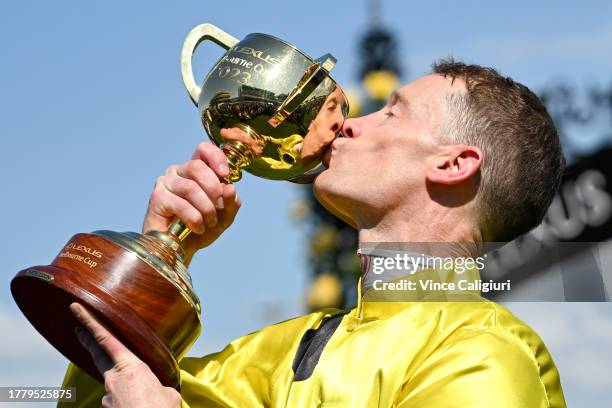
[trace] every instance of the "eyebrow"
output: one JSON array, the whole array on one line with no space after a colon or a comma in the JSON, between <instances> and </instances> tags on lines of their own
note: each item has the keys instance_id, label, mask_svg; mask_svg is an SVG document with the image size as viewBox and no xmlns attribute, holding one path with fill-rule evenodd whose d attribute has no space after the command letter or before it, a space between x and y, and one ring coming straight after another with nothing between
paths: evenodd
<instances>
[{"instance_id":1,"label":"eyebrow","mask_svg":"<svg viewBox=\"0 0 612 408\"><path fill-rule=\"evenodd\" d=\"M396 90L394 90L391 94L389 98L389 102L391 102L394 98L401 104L407 107L409 107L408 101Z\"/></svg>"}]
</instances>

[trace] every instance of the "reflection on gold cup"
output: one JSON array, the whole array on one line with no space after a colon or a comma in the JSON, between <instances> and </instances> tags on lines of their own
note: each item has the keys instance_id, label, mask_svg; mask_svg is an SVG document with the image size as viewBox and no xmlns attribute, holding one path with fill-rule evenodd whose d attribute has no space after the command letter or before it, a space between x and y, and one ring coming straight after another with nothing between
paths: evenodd
<instances>
[{"instance_id":1,"label":"reflection on gold cup","mask_svg":"<svg viewBox=\"0 0 612 408\"><path fill-rule=\"evenodd\" d=\"M334 109L337 132L348 112L348 102L341 89L329 75L336 62L335 58L328 54L316 60L311 58L293 46L277 38L264 34L249 34L241 42L207 23L193 29L186 40L182 55L182 74L185 85L200 114L203 125L212 141L219 146L229 151L234 150L235 141L224 140L220 133L221 128L240 127L256 143L264 150L259 156L252 155L252 151L242 155L254 156L239 164L230 157L231 181L238 181L241 167L257 176L279 180L291 180L313 171L320 163L314 156L315 150L310 151L308 160L300 160L300 145L310 146L309 138L317 139L321 137L310 133L313 122L330 120L324 108ZM205 40L213 41L229 50L219 60L208 74L201 87L197 86L192 74L191 57L197 45ZM243 147L235 149L243 152Z\"/></svg>"}]
</instances>

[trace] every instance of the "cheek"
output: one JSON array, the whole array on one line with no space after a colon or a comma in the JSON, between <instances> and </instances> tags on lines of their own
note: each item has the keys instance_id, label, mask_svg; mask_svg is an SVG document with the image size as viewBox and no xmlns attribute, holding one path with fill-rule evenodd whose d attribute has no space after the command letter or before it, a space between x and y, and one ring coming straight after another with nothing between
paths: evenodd
<instances>
[{"instance_id":1,"label":"cheek","mask_svg":"<svg viewBox=\"0 0 612 408\"><path fill-rule=\"evenodd\" d=\"M402 190L411 189L423 179L426 172L425 164L428 153L416 139L405 137L407 135L389 135L387 140L374 142L368 147L362 164L356 163L357 167L364 171L371 173L369 178L375 183L379 184L381 188L388 189L398 188Z\"/></svg>"},{"instance_id":2,"label":"cheek","mask_svg":"<svg viewBox=\"0 0 612 408\"><path fill-rule=\"evenodd\" d=\"M395 162L389 158L384 150L377 146L372 146L371 150L359 150L342 152L344 155L338 155L338 160L334 163L332 160L331 173L341 179L346 189L351 190L359 190L372 192L373 190L385 189L393 180L395 172Z\"/></svg>"}]
</instances>

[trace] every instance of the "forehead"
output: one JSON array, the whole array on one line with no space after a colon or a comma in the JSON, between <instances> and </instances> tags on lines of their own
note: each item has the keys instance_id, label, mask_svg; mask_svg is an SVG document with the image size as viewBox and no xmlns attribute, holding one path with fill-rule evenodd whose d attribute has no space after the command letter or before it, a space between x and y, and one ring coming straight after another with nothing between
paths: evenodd
<instances>
[{"instance_id":1,"label":"forehead","mask_svg":"<svg viewBox=\"0 0 612 408\"><path fill-rule=\"evenodd\" d=\"M430 74L421 77L401 87L395 92L395 96L400 104L404 104L410 112L424 119L436 121L441 119L441 115L443 115L444 97L455 92L466 92L465 82L459 78L454 81L439 74Z\"/></svg>"},{"instance_id":2,"label":"forehead","mask_svg":"<svg viewBox=\"0 0 612 408\"><path fill-rule=\"evenodd\" d=\"M453 92L463 92L466 90L465 83L462 79L458 78L453 81L450 77L445 77L438 74L428 74L417 79L403 86L396 91L400 99L404 98L409 99L437 99Z\"/></svg>"}]
</instances>

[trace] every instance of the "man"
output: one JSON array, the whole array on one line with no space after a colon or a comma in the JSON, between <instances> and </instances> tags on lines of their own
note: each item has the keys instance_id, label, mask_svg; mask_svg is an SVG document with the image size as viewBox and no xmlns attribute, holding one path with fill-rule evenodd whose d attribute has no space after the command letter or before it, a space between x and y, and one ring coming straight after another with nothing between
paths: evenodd
<instances>
[{"instance_id":1,"label":"man","mask_svg":"<svg viewBox=\"0 0 612 408\"><path fill-rule=\"evenodd\" d=\"M368 300L365 295L372 292L372 259L385 256L375 252L363 256L364 267L357 307L348 311L325 310L273 325L234 341L221 352L200 358L184 358L181 362L182 393L161 386L149 369L123 346L83 308L74 303L71 307L86 329L78 334L105 374L103 387L71 364L63 386L76 386L79 406L115 406L178 406L181 399L184 406L279 407L335 406L340 407L565 407L557 369L540 338L507 310L492 302L427 302L404 297L392 302L378 296ZM341 138L335 139L322 158L327 168L313 182L317 199L330 211L358 230L360 243L455 243L453 257L470 256L485 242L508 241L536 226L542 219L559 184L564 162L556 130L542 103L527 88L486 68L443 60L428 74L397 90L380 111L344 122ZM190 253L213 242L231 223L240 205L234 186L217 182L228 172L222 152L210 144L200 144L191 161L171 168L158 181L150 201L143 230L164 230L176 215L197 233L188 244ZM440 276L449 271L420 269L411 277ZM229 138L236 130L224 130Z\"/></svg>"}]
</instances>

